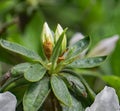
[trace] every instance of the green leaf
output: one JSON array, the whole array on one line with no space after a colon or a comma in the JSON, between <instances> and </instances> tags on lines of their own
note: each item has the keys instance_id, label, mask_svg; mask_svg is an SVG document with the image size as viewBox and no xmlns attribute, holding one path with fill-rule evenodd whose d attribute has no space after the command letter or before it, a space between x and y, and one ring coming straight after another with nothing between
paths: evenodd
<instances>
[{"instance_id":1,"label":"green leaf","mask_svg":"<svg viewBox=\"0 0 120 111\"><path fill-rule=\"evenodd\" d=\"M53 50L53 52L51 56L50 61L52 61L53 69L54 67L54 66L58 59L60 52L60 47L62 43L62 41L64 37L64 35L67 29L65 29L60 36Z\"/></svg>"},{"instance_id":2,"label":"green leaf","mask_svg":"<svg viewBox=\"0 0 120 111\"><path fill-rule=\"evenodd\" d=\"M119 100L120 98L120 77L112 75L113 76L102 76L101 79L107 83L109 85L114 88L115 88L116 91L118 96L119 96Z\"/></svg>"},{"instance_id":3,"label":"green leaf","mask_svg":"<svg viewBox=\"0 0 120 111\"><path fill-rule=\"evenodd\" d=\"M98 66L104 61L105 61L106 57L107 56L103 56L99 57L95 57L89 58L79 59L75 61L68 65L68 67L77 68L90 68Z\"/></svg>"},{"instance_id":4,"label":"green leaf","mask_svg":"<svg viewBox=\"0 0 120 111\"><path fill-rule=\"evenodd\" d=\"M60 74L64 77L66 83L71 91L75 94L79 95L77 96L82 96L87 97L86 89L85 88L79 77L75 76L76 75L71 75L67 73L62 73L64 74Z\"/></svg>"},{"instance_id":5,"label":"green leaf","mask_svg":"<svg viewBox=\"0 0 120 111\"><path fill-rule=\"evenodd\" d=\"M81 81L84 85L85 86L89 96L90 96L91 100L94 101L95 97L96 94L94 92L90 87L86 81L81 75L81 73L77 73L72 71L73 70L64 69L66 70L64 70L61 72L72 74L70 75L75 75L79 77Z\"/></svg>"},{"instance_id":6,"label":"green leaf","mask_svg":"<svg viewBox=\"0 0 120 111\"><path fill-rule=\"evenodd\" d=\"M120 67L120 62L119 58L120 56L119 52L120 48L120 39L118 42L115 50L112 54L112 56L110 60L111 64L111 68L114 74L119 76L120 72L120 68L119 65Z\"/></svg>"},{"instance_id":7,"label":"green leaf","mask_svg":"<svg viewBox=\"0 0 120 111\"><path fill-rule=\"evenodd\" d=\"M74 44L74 45L69 47L68 50L66 57L66 62L70 62L74 60L75 58L79 56L82 51L87 48L90 42L90 37L86 37L82 39Z\"/></svg>"},{"instance_id":8,"label":"green leaf","mask_svg":"<svg viewBox=\"0 0 120 111\"><path fill-rule=\"evenodd\" d=\"M34 83L33 82L27 90L25 94L23 99L23 103L24 111L38 111L38 110L41 106L43 102L44 102L50 91L49 84L49 79L47 78L42 79L41 81Z\"/></svg>"},{"instance_id":9,"label":"green leaf","mask_svg":"<svg viewBox=\"0 0 120 111\"><path fill-rule=\"evenodd\" d=\"M25 59L17 55L6 50L0 46L0 61L10 64L15 65L21 63L21 61L25 61L23 60ZM14 59L13 60L13 58L14 58Z\"/></svg>"},{"instance_id":10,"label":"green leaf","mask_svg":"<svg viewBox=\"0 0 120 111\"><path fill-rule=\"evenodd\" d=\"M41 62L42 60L40 56L34 52L18 44L11 42L1 39L0 41L0 45L4 48L8 50L21 55L32 59L37 60Z\"/></svg>"},{"instance_id":11,"label":"green leaf","mask_svg":"<svg viewBox=\"0 0 120 111\"><path fill-rule=\"evenodd\" d=\"M66 85L63 80L54 75L51 77L51 84L53 92L59 101L68 106L71 106L72 102L71 96L68 90Z\"/></svg>"},{"instance_id":12,"label":"green leaf","mask_svg":"<svg viewBox=\"0 0 120 111\"><path fill-rule=\"evenodd\" d=\"M31 82L35 82L40 80L41 79L42 79L46 72L46 69L42 66L39 64L34 64L32 65L28 68L24 74L25 79Z\"/></svg>"},{"instance_id":13,"label":"green leaf","mask_svg":"<svg viewBox=\"0 0 120 111\"><path fill-rule=\"evenodd\" d=\"M15 66L11 69L11 72L12 76L17 76L25 73L25 71L32 65L29 63L22 63L20 64L19 64Z\"/></svg>"},{"instance_id":14,"label":"green leaf","mask_svg":"<svg viewBox=\"0 0 120 111\"><path fill-rule=\"evenodd\" d=\"M84 107L83 109L81 102L76 99L72 96L72 106L70 107L68 107L64 105L62 105L62 111L84 111Z\"/></svg>"},{"instance_id":15,"label":"green leaf","mask_svg":"<svg viewBox=\"0 0 120 111\"><path fill-rule=\"evenodd\" d=\"M41 33L44 21L45 21L44 18L44 17L43 13L39 10L39 11L40 12L36 11L30 20L25 29L25 32L23 36L25 36L21 39L23 39L23 45L29 48L30 49L31 49L39 53L42 59L44 59L43 55L43 51L41 50L43 50L41 46L41 40L40 42L41 37Z\"/></svg>"}]
</instances>

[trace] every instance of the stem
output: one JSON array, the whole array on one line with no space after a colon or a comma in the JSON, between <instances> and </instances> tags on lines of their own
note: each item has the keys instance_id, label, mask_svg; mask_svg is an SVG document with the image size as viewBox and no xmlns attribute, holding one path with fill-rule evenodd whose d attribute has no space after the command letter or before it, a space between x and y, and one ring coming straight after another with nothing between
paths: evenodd
<instances>
[{"instance_id":1,"label":"stem","mask_svg":"<svg viewBox=\"0 0 120 111\"><path fill-rule=\"evenodd\" d=\"M4 77L1 77L0 82L0 86L2 86L11 76L10 72L9 71L2 76Z\"/></svg>"},{"instance_id":2,"label":"stem","mask_svg":"<svg viewBox=\"0 0 120 111\"><path fill-rule=\"evenodd\" d=\"M9 78L7 82L0 88L0 92L3 92L5 88L11 84L13 82L23 77L24 76L18 76L20 77L13 78Z\"/></svg>"},{"instance_id":3,"label":"stem","mask_svg":"<svg viewBox=\"0 0 120 111\"><path fill-rule=\"evenodd\" d=\"M18 18L13 19L11 22L4 23L2 26L1 28L0 26L0 35L5 32L6 29L12 25L18 23Z\"/></svg>"},{"instance_id":4,"label":"stem","mask_svg":"<svg viewBox=\"0 0 120 111\"><path fill-rule=\"evenodd\" d=\"M52 91L51 91L49 95L44 103L43 107L44 111L62 111L59 103Z\"/></svg>"}]
</instances>

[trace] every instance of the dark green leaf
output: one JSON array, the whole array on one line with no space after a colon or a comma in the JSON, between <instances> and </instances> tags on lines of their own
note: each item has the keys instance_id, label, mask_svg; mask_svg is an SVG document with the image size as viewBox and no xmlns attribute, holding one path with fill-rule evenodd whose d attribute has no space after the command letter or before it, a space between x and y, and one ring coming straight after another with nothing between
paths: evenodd
<instances>
[{"instance_id":1,"label":"dark green leaf","mask_svg":"<svg viewBox=\"0 0 120 111\"><path fill-rule=\"evenodd\" d=\"M106 57L107 56L103 56L99 57L95 57L89 58L79 59L75 61L68 65L68 67L79 68L90 68L98 66L104 61L105 61Z\"/></svg>"},{"instance_id":2,"label":"dark green leaf","mask_svg":"<svg viewBox=\"0 0 120 111\"><path fill-rule=\"evenodd\" d=\"M1 39L0 41L0 45L4 48L15 53L17 53L21 55L32 59L37 60L41 62L42 61L39 55L32 51L18 44L11 42Z\"/></svg>"},{"instance_id":3,"label":"dark green leaf","mask_svg":"<svg viewBox=\"0 0 120 111\"><path fill-rule=\"evenodd\" d=\"M25 72L24 75L25 79L31 82L35 82L38 81L43 78L44 74L46 73L46 69L42 66L39 64L35 64L31 65Z\"/></svg>"},{"instance_id":4,"label":"dark green leaf","mask_svg":"<svg viewBox=\"0 0 120 111\"><path fill-rule=\"evenodd\" d=\"M85 86L88 93L88 94L92 100L93 102L95 98L95 96L96 94L94 92L90 87L86 81L81 75L81 73L77 73L72 71L73 70L64 70L61 72L67 73L78 76L79 77L81 81L84 85Z\"/></svg>"},{"instance_id":5,"label":"dark green leaf","mask_svg":"<svg viewBox=\"0 0 120 111\"><path fill-rule=\"evenodd\" d=\"M68 106L71 106L72 102L71 96L68 90L66 85L63 80L54 75L51 77L51 84L53 92L59 101L60 101L64 104Z\"/></svg>"},{"instance_id":6,"label":"dark green leaf","mask_svg":"<svg viewBox=\"0 0 120 111\"><path fill-rule=\"evenodd\" d=\"M69 63L70 62L71 64L71 60L72 61L77 57L78 57L83 50L87 48L90 42L90 38L88 37L86 37L82 39L74 44L74 45L69 47L68 50L66 58L66 62Z\"/></svg>"},{"instance_id":7,"label":"dark green leaf","mask_svg":"<svg viewBox=\"0 0 120 111\"><path fill-rule=\"evenodd\" d=\"M70 107L66 107L68 106L62 105L62 107L63 111L84 111L84 107L83 109L81 102L76 99L72 96L72 106Z\"/></svg>"},{"instance_id":8,"label":"dark green leaf","mask_svg":"<svg viewBox=\"0 0 120 111\"><path fill-rule=\"evenodd\" d=\"M41 106L43 102L44 102L50 91L49 84L49 79L47 78L42 79L41 81L34 83L32 83L26 92L23 99L23 103L24 111L38 111L38 110Z\"/></svg>"},{"instance_id":9,"label":"dark green leaf","mask_svg":"<svg viewBox=\"0 0 120 111\"><path fill-rule=\"evenodd\" d=\"M62 73L64 74L60 74L64 77L66 83L71 91L79 96L81 96L81 95L85 97L87 96L86 90L79 77L72 75L71 75L67 73Z\"/></svg>"},{"instance_id":10,"label":"dark green leaf","mask_svg":"<svg viewBox=\"0 0 120 111\"><path fill-rule=\"evenodd\" d=\"M23 63L19 64L15 66L11 69L11 72L12 76L17 76L18 75L26 73L24 72L32 65L29 63Z\"/></svg>"}]
</instances>

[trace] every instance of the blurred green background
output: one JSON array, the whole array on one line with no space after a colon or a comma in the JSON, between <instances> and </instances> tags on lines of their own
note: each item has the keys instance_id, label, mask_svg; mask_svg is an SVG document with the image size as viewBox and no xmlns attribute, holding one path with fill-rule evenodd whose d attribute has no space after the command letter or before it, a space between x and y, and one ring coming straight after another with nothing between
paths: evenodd
<instances>
[{"instance_id":1,"label":"blurred green background","mask_svg":"<svg viewBox=\"0 0 120 111\"><path fill-rule=\"evenodd\" d=\"M47 22L52 30L55 30L57 24L60 23L63 28L68 27L67 36L69 41L72 36L77 32L80 32L85 35L90 35L92 40L91 47L89 48L92 48L96 43L105 38L110 37L116 34L120 35L120 0L0 0L0 38L6 39L10 41L16 42L33 50L39 53L40 53L39 45L40 45L39 39L41 35L42 26L45 21ZM98 72L102 75L106 75L104 78L105 83L115 88L116 89L119 96L120 98L120 39L117 43L116 47L112 54L110 54L108 58L104 64L100 66L100 68ZM10 63L12 65L16 64L20 62L19 57L14 56L14 60L11 53L8 53L1 49L0 50L0 61L2 62L0 68L0 73L2 73L6 72L9 68ZM101 89L98 88L98 84L102 84L104 83L95 79L94 82L89 77L88 81L92 88L97 92ZM7 63L8 64L3 64L3 63ZM106 76L108 75L112 75L110 76Z\"/></svg>"}]
</instances>

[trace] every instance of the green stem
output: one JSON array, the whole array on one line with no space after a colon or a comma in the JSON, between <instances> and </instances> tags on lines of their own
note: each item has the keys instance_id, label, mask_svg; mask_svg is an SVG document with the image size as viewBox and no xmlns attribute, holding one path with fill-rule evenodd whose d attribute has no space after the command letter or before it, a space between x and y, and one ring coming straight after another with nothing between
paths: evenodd
<instances>
[{"instance_id":1,"label":"green stem","mask_svg":"<svg viewBox=\"0 0 120 111\"><path fill-rule=\"evenodd\" d=\"M15 81L23 77L24 76L20 76L15 78L11 78L0 88L0 92L3 92L5 88Z\"/></svg>"}]
</instances>

